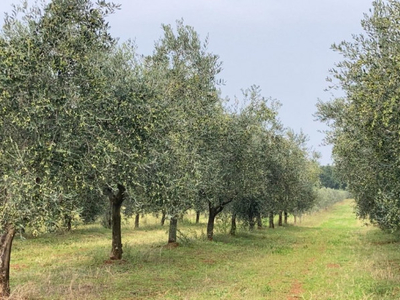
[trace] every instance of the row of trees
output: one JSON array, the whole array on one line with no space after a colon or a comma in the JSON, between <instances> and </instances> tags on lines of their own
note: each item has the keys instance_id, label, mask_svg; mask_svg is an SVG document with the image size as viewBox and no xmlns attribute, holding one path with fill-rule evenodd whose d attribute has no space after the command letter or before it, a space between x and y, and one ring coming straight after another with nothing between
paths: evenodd
<instances>
[{"instance_id":1,"label":"row of trees","mask_svg":"<svg viewBox=\"0 0 400 300\"><path fill-rule=\"evenodd\" d=\"M118 44L110 35L105 17L119 7L106 1L75 0L53 0L48 5L15 7L13 13L7 16L0 37L0 228L1 234L0 257L0 298L9 293L9 269L11 246L15 233L28 227L36 231L57 229L61 222L70 228L74 216L79 215L87 221L93 220L104 211L104 198L108 199L112 232L111 259L122 259L121 210L125 206L133 213L144 211L161 211L170 221L169 242L176 242L177 217L189 209L208 212L207 237L212 240L215 217L229 206L234 223L237 218L248 221L251 227L263 214L272 216L280 212L300 213L312 207L316 197L315 188L318 182L318 166L313 155L308 155L305 136L283 128L277 117L278 102L262 97L257 86L246 90L240 106L228 109L218 91L218 74L221 69L219 57L207 51L207 40L203 43L194 29L178 21L176 31L170 26L163 26L164 35L156 44L153 55L145 57L137 55L133 43Z\"/></svg>"},{"instance_id":2,"label":"row of trees","mask_svg":"<svg viewBox=\"0 0 400 300\"><path fill-rule=\"evenodd\" d=\"M315 205L313 209L313 211L319 211L317 210L327 209L331 207L336 203L349 198L349 194L348 191L340 189L335 189L323 187L317 190L317 200Z\"/></svg>"},{"instance_id":3,"label":"row of trees","mask_svg":"<svg viewBox=\"0 0 400 300\"><path fill-rule=\"evenodd\" d=\"M336 167L333 165L326 165L320 167L321 169L320 175L319 175L321 186L332 189L336 189L336 190L340 189L345 190L346 188L346 183L342 182L339 175L337 172Z\"/></svg>"},{"instance_id":4,"label":"row of trees","mask_svg":"<svg viewBox=\"0 0 400 300\"><path fill-rule=\"evenodd\" d=\"M349 182L349 189L357 202L357 212L360 217L369 219L384 229L396 230L400 229L400 149L399 145L400 135L400 115L399 111L400 83L400 25L399 21L400 13L400 2L393 0L384 1L378 0L373 2L373 7L361 22L365 33L353 36L353 41L333 45L333 49L341 54L344 59L331 71L332 75L333 88L339 88L344 92L344 96L325 103L319 102L317 115L321 121L326 122L331 128L327 135L327 141L333 144L333 154L336 166L344 181Z\"/></svg>"}]
</instances>

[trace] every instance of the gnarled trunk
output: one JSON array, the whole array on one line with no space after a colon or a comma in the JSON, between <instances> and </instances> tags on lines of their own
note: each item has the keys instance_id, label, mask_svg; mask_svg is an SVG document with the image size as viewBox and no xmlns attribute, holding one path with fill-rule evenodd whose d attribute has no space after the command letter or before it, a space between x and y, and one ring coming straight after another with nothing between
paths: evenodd
<instances>
[{"instance_id":1,"label":"gnarled trunk","mask_svg":"<svg viewBox=\"0 0 400 300\"><path fill-rule=\"evenodd\" d=\"M237 225L236 224L236 214L234 213L233 212L231 220L231 224L230 235L235 236L236 234Z\"/></svg>"},{"instance_id":2,"label":"gnarled trunk","mask_svg":"<svg viewBox=\"0 0 400 300\"><path fill-rule=\"evenodd\" d=\"M139 228L139 225L140 215L138 212L135 217L134 229L135 228Z\"/></svg>"},{"instance_id":3,"label":"gnarled trunk","mask_svg":"<svg viewBox=\"0 0 400 300\"><path fill-rule=\"evenodd\" d=\"M211 202L209 201L208 200L209 208L209 215L207 227L207 234L208 240L212 241L213 239L213 232L215 220L215 217L222 211L224 207L232 201L233 200L228 200L224 202L223 202L216 206L213 206Z\"/></svg>"},{"instance_id":4,"label":"gnarled trunk","mask_svg":"<svg viewBox=\"0 0 400 300\"><path fill-rule=\"evenodd\" d=\"M270 228L274 229L275 225L274 227L274 213L271 211L269 214L269 228Z\"/></svg>"},{"instance_id":5,"label":"gnarled trunk","mask_svg":"<svg viewBox=\"0 0 400 300\"><path fill-rule=\"evenodd\" d=\"M168 243L176 243L177 241L177 224L178 220L177 216L175 216L170 219L169 234Z\"/></svg>"},{"instance_id":6,"label":"gnarled trunk","mask_svg":"<svg viewBox=\"0 0 400 300\"><path fill-rule=\"evenodd\" d=\"M287 225L288 223L288 212L286 211L284 211L284 224Z\"/></svg>"},{"instance_id":7,"label":"gnarled trunk","mask_svg":"<svg viewBox=\"0 0 400 300\"><path fill-rule=\"evenodd\" d=\"M280 210L279 215L278 226L283 226L283 212L281 211Z\"/></svg>"},{"instance_id":8,"label":"gnarled trunk","mask_svg":"<svg viewBox=\"0 0 400 300\"><path fill-rule=\"evenodd\" d=\"M15 235L15 228L10 226L6 230L1 236L0 241L1 242L0 247L0 299L4 299L9 296L10 292L9 279L9 273L10 265L11 251L13 239Z\"/></svg>"},{"instance_id":9,"label":"gnarled trunk","mask_svg":"<svg viewBox=\"0 0 400 300\"><path fill-rule=\"evenodd\" d=\"M112 212L111 210L112 239L112 247L110 255L110 260L120 260L122 257L122 253L123 253L122 249L121 226L121 207L124 200L125 187L119 184L118 185L118 190L117 194L112 193L111 189L107 189L106 193L108 194L111 206Z\"/></svg>"}]
</instances>

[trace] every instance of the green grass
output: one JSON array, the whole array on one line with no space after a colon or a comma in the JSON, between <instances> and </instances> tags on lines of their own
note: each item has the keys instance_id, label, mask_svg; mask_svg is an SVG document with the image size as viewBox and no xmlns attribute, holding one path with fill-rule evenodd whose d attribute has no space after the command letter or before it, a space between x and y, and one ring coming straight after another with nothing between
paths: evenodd
<instances>
[{"instance_id":1,"label":"green grass","mask_svg":"<svg viewBox=\"0 0 400 300\"><path fill-rule=\"evenodd\" d=\"M133 230L133 224L127 223L123 225L124 260L120 262L107 261L110 247L110 232L96 225L80 227L69 233L45 236L38 238L23 240L16 239L13 248L11 267L12 299L285 299L400 299L400 239L398 235L388 234L355 219L352 209L352 201L347 200L326 211L306 216L300 224L281 227L274 230L265 229L252 232L241 229L235 238L223 233L227 227L218 223L214 242L205 241L205 224L195 225L193 215L187 216L191 220L181 224L181 245L171 250L164 247L167 237L166 228L161 228L155 218L147 216L141 220L141 229Z\"/></svg>"}]
</instances>

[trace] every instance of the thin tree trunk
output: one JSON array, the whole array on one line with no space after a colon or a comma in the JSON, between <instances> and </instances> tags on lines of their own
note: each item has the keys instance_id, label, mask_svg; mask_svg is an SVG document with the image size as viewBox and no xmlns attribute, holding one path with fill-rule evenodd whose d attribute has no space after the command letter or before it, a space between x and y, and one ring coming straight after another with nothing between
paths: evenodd
<instances>
[{"instance_id":1,"label":"thin tree trunk","mask_svg":"<svg viewBox=\"0 0 400 300\"><path fill-rule=\"evenodd\" d=\"M166 213L163 209L162 213L161 222L161 226L164 226L166 217Z\"/></svg>"},{"instance_id":2,"label":"thin tree trunk","mask_svg":"<svg viewBox=\"0 0 400 300\"><path fill-rule=\"evenodd\" d=\"M271 211L269 215L269 228L275 229L273 228L275 228L274 223L274 213Z\"/></svg>"},{"instance_id":3,"label":"thin tree trunk","mask_svg":"<svg viewBox=\"0 0 400 300\"><path fill-rule=\"evenodd\" d=\"M212 241L213 239L213 232L215 220L215 218L218 213L216 208L215 207L211 207L211 205L209 205L209 214L207 226L207 236L208 240Z\"/></svg>"},{"instance_id":4,"label":"thin tree trunk","mask_svg":"<svg viewBox=\"0 0 400 300\"><path fill-rule=\"evenodd\" d=\"M261 214L257 214L257 227L259 230L262 229L263 226L262 221Z\"/></svg>"},{"instance_id":5,"label":"thin tree trunk","mask_svg":"<svg viewBox=\"0 0 400 300\"><path fill-rule=\"evenodd\" d=\"M139 225L140 215L138 212L135 217L135 221L134 228L139 228Z\"/></svg>"},{"instance_id":6,"label":"thin tree trunk","mask_svg":"<svg viewBox=\"0 0 400 300\"><path fill-rule=\"evenodd\" d=\"M200 215L200 211L196 211L196 224L199 224Z\"/></svg>"},{"instance_id":7,"label":"thin tree trunk","mask_svg":"<svg viewBox=\"0 0 400 300\"><path fill-rule=\"evenodd\" d=\"M2 234L0 240L1 244L0 245L0 299L4 299L10 295L9 276L10 265L11 251L13 239L15 235L15 231L14 227L8 227L5 233Z\"/></svg>"},{"instance_id":8,"label":"thin tree trunk","mask_svg":"<svg viewBox=\"0 0 400 300\"><path fill-rule=\"evenodd\" d=\"M67 231L70 231L72 227L72 218L71 216L67 214L67 215L64 216L65 225L67 229Z\"/></svg>"},{"instance_id":9,"label":"thin tree trunk","mask_svg":"<svg viewBox=\"0 0 400 300\"><path fill-rule=\"evenodd\" d=\"M297 217L298 216L294 215L294 223L296 226L297 222Z\"/></svg>"},{"instance_id":10,"label":"thin tree trunk","mask_svg":"<svg viewBox=\"0 0 400 300\"><path fill-rule=\"evenodd\" d=\"M176 243L177 241L177 223L178 221L177 216L175 216L170 219L169 233L168 244L172 243Z\"/></svg>"},{"instance_id":11,"label":"thin tree trunk","mask_svg":"<svg viewBox=\"0 0 400 300\"><path fill-rule=\"evenodd\" d=\"M236 234L237 225L236 224L236 214L234 213L233 212L231 220L231 224L230 235L235 236Z\"/></svg>"},{"instance_id":12,"label":"thin tree trunk","mask_svg":"<svg viewBox=\"0 0 400 300\"><path fill-rule=\"evenodd\" d=\"M112 247L110 255L110 260L120 260L122 257L122 253L123 253L122 249L121 226L121 207L124 200L125 187L119 184L118 185L118 191L115 196L110 190L109 194L109 198L112 205Z\"/></svg>"},{"instance_id":13,"label":"thin tree trunk","mask_svg":"<svg viewBox=\"0 0 400 300\"><path fill-rule=\"evenodd\" d=\"M288 212L286 211L284 211L284 224L287 225L288 223Z\"/></svg>"},{"instance_id":14,"label":"thin tree trunk","mask_svg":"<svg viewBox=\"0 0 400 300\"><path fill-rule=\"evenodd\" d=\"M283 212L281 211L280 210L279 215L278 226L283 226Z\"/></svg>"}]
</instances>

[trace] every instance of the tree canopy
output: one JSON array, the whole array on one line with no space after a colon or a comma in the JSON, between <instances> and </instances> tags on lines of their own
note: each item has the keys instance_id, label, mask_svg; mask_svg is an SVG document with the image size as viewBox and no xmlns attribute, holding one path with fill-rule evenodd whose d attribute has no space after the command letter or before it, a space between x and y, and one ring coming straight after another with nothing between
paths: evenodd
<instances>
[{"instance_id":1,"label":"tree canopy","mask_svg":"<svg viewBox=\"0 0 400 300\"><path fill-rule=\"evenodd\" d=\"M391 0L387 1L373 1L373 9L364 18L361 23L366 33L354 36L351 42L346 41L333 45L333 49L343 56L343 60L331 71L333 86L344 90L344 96L325 103L319 102L318 107L318 116L320 120L329 124L331 129L327 135L327 141L333 144L333 156L338 172L348 184L349 189L356 200L358 215L378 224L383 228L398 229L400 224L400 210L399 159L400 149L398 145L400 129L399 108L399 84L400 26L398 21L400 14L400 2Z\"/></svg>"},{"instance_id":2,"label":"tree canopy","mask_svg":"<svg viewBox=\"0 0 400 300\"><path fill-rule=\"evenodd\" d=\"M320 167L320 174L319 176L321 184L324 187L334 189L344 189L346 188L346 184L342 182L338 173L337 172L336 167L333 165L326 165Z\"/></svg>"}]
</instances>

